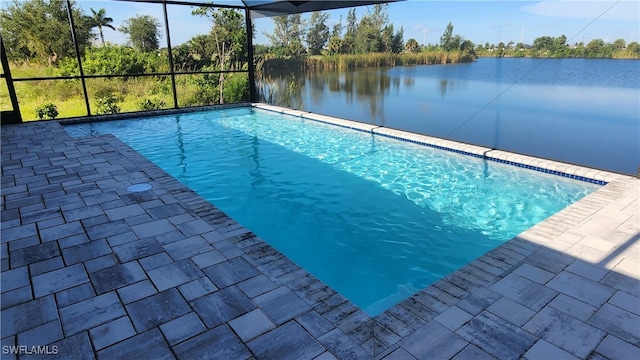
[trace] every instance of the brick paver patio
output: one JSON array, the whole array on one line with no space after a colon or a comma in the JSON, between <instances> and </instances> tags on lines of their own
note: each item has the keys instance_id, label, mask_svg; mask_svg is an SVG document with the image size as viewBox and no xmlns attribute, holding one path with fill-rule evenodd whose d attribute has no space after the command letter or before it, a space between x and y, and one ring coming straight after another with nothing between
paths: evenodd
<instances>
[{"instance_id":1,"label":"brick paver patio","mask_svg":"<svg viewBox=\"0 0 640 360\"><path fill-rule=\"evenodd\" d=\"M1 320L2 359L38 357L33 352L48 351L47 359L129 359L200 358L217 359L415 359L507 359L640 358L640 179L612 174L606 175L609 184L373 319L190 190L112 136L71 139L58 122L49 121L2 127ZM128 185L149 182L154 188L143 192L128 192Z\"/></svg>"}]
</instances>

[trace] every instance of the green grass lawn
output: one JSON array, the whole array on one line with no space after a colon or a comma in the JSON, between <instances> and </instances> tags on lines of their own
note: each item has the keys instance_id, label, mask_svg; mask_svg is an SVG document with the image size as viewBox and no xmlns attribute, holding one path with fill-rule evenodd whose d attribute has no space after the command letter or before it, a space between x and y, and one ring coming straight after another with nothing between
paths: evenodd
<instances>
[{"instance_id":1,"label":"green grass lawn","mask_svg":"<svg viewBox=\"0 0 640 360\"><path fill-rule=\"evenodd\" d=\"M98 99L108 96L113 96L118 99L117 105L122 112L142 111L141 102L146 99L165 104L160 108L173 108L173 99L170 80L168 76L154 76L152 77L99 79L86 79L86 84L92 115L98 114ZM71 80L21 81L13 82L16 92L23 121L38 120L36 116L36 108L47 103L53 103L56 107L59 114L56 118L66 118L87 115L87 111L81 81L77 79ZM216 103L210 99L203 99L199 96L202 90L193 80L204 75L177 75L176 80L176 85L179 101L179 106L190 106L207 105ZM40 76L55 76L50 67L39 65L25 65L11 67L13 78L26 78ZM12 110L6 82L0 88L0 110Z\"/></svg>"}]
</instances>

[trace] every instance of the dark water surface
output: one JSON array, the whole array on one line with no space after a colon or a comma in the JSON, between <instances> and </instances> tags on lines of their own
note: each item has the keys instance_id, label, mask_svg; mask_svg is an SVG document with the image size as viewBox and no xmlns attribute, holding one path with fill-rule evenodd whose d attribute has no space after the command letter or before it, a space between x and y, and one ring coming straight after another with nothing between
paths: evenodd
<instances>
[{"instance_id":1,"label":"dark water surface","mask_svg":"<svg viewBox=\"0 0 640 360\"><path fill-rule=\"evenodd\" d=\"M495 148L628 174L637 174L640 163L640 60L542 59L481 58L477 62L468 64L417 66L361 69L353 71L296 72L284 71L266 76L260 85L270 102L283 106Z\"/></svg>"}]
</instances>

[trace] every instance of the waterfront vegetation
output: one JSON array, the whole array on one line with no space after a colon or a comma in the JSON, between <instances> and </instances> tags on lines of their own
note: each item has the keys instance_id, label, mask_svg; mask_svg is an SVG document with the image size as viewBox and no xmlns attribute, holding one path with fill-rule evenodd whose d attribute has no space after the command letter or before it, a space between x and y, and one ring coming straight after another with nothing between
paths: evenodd
<instances>
[{"instance_id":1,"label":"waterfront vegetation","mask_svg":"<svg viewBox=\"0 0 640 360\"><path fill-rule=\"evenodd\" d=\"M312 13L306 24L299 14L278 16L274 17L274 32L265 34L272 45L256 47L256 54L264 59L262 68L266 71L279 68L300 69L350 69L367 67L444 64L474 61L477 57L472 43L461 36L453 33L453 24L449 23L441 38L439 46L420 51L415 40L404 41L404 31L402 27L397 30L388 20L388 4L377 4L358 20L355 9L349 9L344 27L341 18L330 31L326 23L328 15L318 12ZM303 42L307 43L307 48L303 47Z\"/></svg>"},{"instance_id":2,"label":"waterfront vegetation","mask_svg":"<svg viewBox=\"0 0 640 360\"><path fill-rule=\"evenodd\" d=\"M262 63L261 68L265 71L278 68L320 70L349 69L386 66L421 65L448 64L464 62L472 62L477 58L473 53L458 51L446 51L439 49L432 51L426 51L415 53L383 53L345 54L323 55L315 55L300 57L267 57Z\"/></svg>"},{"instance_id":3,"label":"waterfront vegetation","mask_svg":"<svg viewBox=\"0 0 640 360\"><path fill-rule=\"evenodd\" d=\"M168 49L160 47L160 22L150 15L136 15L126 20L117 30L127 35L128 44L120 45L104 43L102 33L107 29L115 30L104 10L91 9L92 16L87 15L73 0L71 3L83 72L91 77L85 79L91 114L102 114L146 110L153 108L173 108L174 103L169 64ZM32 120L39 118L44 105L52 104L57 109L59 118L87 115L79 67L69 28L66 0L15 0L0 10L0 29L10 63L11 74L14 79L55 78L43 80L15 81L14 85L23 119ZM178 106L182 107L248 101L246 30L243 12L229 9L195 8L193 15L207 18L211 23L211 32L195 36L185 43L172 48ZM10 110L11 106L6 86L0 86L0 110Z\"/></svg>"},{"instance_id":4,"label":"waterfront vegetation","mask_svg":"<svg viewBox=\"0 0 640 360\"><path fill-rule=\"evenodd\" d=\"M543 36L535 39L533 45L527 45L520 43L514 45L513 41L507 43L501 42L497 45L487 43L483 45L477 45L475 49L476 53L482 57L522 57L545 58L593 58L632 59L640 59L640 44L631 41L628 45L623 39L618 39L611 43L606 43L601 39L594 39L585 44L584 42L569 44L566 36L562 35L558 37Z\"/></svg>"},{"instance_id":5,"label":"waterfront vegetation","mask_svg":"<svg viewBox=\"0 0 640 360\"><path fill-rule=\"evenodd\" d=\"M446 64L475 61L479 57L519 57L640 58L640 47L637 42L627 43L621 39L609 44L599 39L584 43L569 44L566 36L537 38L532 45L507 43L477 45L455 33L453 24L449 23L437 44L420 44L414 39L404 40L404 31L389 22L386 3L371 7L358 19L355 8L349 11L344 25L341 18L330 30L327 25L328 13L315 12L306 20L298 14L273 17L274 31L266 35L271 44L254 46L258 85L265 85L271 71L292 70L337 70L387 66ZM88 15L72 0L72 9L84 75L112 76L85 79L92 114L172 108L174 104L171 80L167 74L170 70L168 50L160 47L160 21L150 15L136 15L128 19L116 30L104 9L94 10ZM66 0L15 0L0 10L0 27L14 78L62 77L56 80L38 80L14 82L23 118L27 120L50 117L43 109L56 109L59 118L87 115L81 80L76 78L80 72L68 25ZM223 73L248 69L244 13L229 9L197 8L191 14L209 19L211 23L210 32L193 36L190 40L172 48L178 106L197 106L248 100L249 85L247 73ZM124 45L105 43L103 34L106 30L119 31L127 35L129 42ZM0 86L0 110L11 109L6 86ZM272 96L263 88L258 91L266 100Z\"/></svg>"},{"instance_id":6,"label":"waterfront vegetation","mask_svg":"<svg viewBox=\"0 0 640 360\"><path fill-rule=\"evenodd\" d=\"M158 109L173 108L173 101L170 76L152 76L148 77L122 77L109 79L103 78L86 80L92 114L99 114L100 104L109 99L116 104L119 112L125 112L149 110L150 105ZM51 80L16 82L15 86L21 112L25 120L37 119L37 108L48 102L55 104L60 114L60 118L83 116L87 113L80 80ZM176 76L176 87L178 98L178 105L182 107L206 105L219 103L219 74L186 74ZM248 78L246 73L225 74L223 92L223 102L232 102L248 100ZM12 67L12 77L22 77L26 73L47 73L49 68L45 65L23 65ZM11 108L6 87L0 88L0 109L4 111Z\"/></svg>"}]
</instances>

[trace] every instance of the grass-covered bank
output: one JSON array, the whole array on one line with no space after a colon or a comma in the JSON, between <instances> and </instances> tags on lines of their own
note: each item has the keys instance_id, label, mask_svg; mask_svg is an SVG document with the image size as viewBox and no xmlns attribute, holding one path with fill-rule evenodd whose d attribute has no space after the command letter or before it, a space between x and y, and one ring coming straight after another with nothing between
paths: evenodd
<instances>
[{"instance_id":1,"label":"grass-covered bank","mask_svg":"<svg viewBox=\"0 0 640 360\"><path fill-rule=\"evenodd\" d=\"M307 58L306 63L307 68L318 69L351 69L365 67L394 66L415 65L449 64L458 63L473 62L476 58L472 53L459 51L448 52L443 50L414 53L381 53L359 54L346 54L327 56L312 56Z\"/></svg>"},{"instance_id":2,"label":"grass-covered bank","mask_svg":"<svg viewBox=\"0 0 640 360\"><path fill-rule=\"evenodd\" d=\"M173 98L170 78L166 76L150 76L146 77L92 78L85 79L92 115L99 114L173 108ZM57 119L87 115L81 80L73 80L20 81L14 83L23 121L38 120L37 109L47 104L54 104L58 112ZM220 95L225 103L244 101L248 100L248 76L244 73L225 74L221 94L220 89L220 76L216 74L176 74L176 88L179 106L183 107L220 104ZM46 76L56 76L52 66L28 64L12 65L11 71L14 78L22 78ZM0 91L0 107L2 111L12 109L6 86L1 86Z\"/></svg>"},{"instance_id":3,"label":"grass-covered bank","mask_svg":"<svg viewBox=\"0 0 640 360\"><path fill-rule=\"evenodd\" d=\"M319 55L303 57L273 57L265 59L260 62L260 67L266 71L274 69L294 69L298 70L313 69L326 70L353 69L370 67L391 66L444 64L465 63L475 61L476 57L473 53L460 51L453 51L435 50L415 53L378 53L356 54Z\"/></svg>"}]
</instances>

